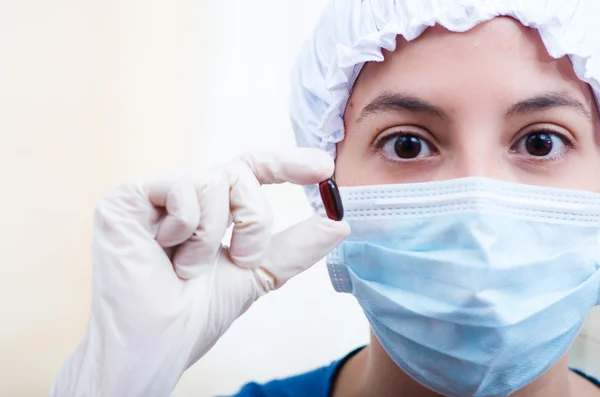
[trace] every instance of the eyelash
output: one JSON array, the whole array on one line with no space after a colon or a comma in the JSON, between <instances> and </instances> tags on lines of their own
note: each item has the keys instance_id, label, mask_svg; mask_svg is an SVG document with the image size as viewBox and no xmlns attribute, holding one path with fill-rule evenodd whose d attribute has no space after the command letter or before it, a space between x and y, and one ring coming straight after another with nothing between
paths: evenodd
<instances>
[{"instance_id":1,"label":"eyelash","mask_svg":"<svg viewBox=\"0 0 600 397\"><path fill-rule=\"evenodd\" d=\"M435 145L431 144L431 139L422 135L424 134L414 131L395 131L382 136L378 136L374 141L372 145L374 148L381 149L390 139L403 137L404 136L413 136L423 140L430 144L437 153L437 149L435 149Z\"/></svg>"},{"instance_id":2,"label":"eyelash","mask_svg":"<svg viewBox=\"0 0 600 397\"><path fill-rule=\"evenodd\" d=\"M392 159L386 156L382 152L383 148L390 140L409 135L416 137L426 142L431 149L433 155L439 154L439 150L430 137L425 137L424 134L416 131L402 131L398 130L382 136L377 137L372 144L372 148L376 149L377 153L381 158L384 161L394 164L400 163L415 162L415 159ZM430 160L432 156L419 158L418 161L425 161Z\"/></svg>"},{"instance_id":3,"label":"eyelash","mask_svg":"<svg viewBox=\"0 0 600 397\"><path fill-rule=\"evenodd\" d=\"M538 157L531 155L523 155L525 161L547 162L554 161L559 161L569 154L575 146L574 141L563 134L552 129L543 127L531 130L519 135L510 148L510 152L518 155L516 147L521 142L529 136L537 134L547 134L556 137L561 140L565 147L564 151L557 155L549 157L548 156ZM439 154L439 150L430 138L423 137L424 134L414 131L395 131L386 135L377 137L371 146L376 149L377 153L383 161L396 164L410 162L431 160L432 156L418 158L404 159L392 159L382 153L383 148L390 140L409 135L416 137L424 141L431 149L433 155Z\"/></svg>"},{"instance_id":4,"label":"eyelash","mask_svg":"<svg viewBox=\"0 0 600 397\"><path fill-rule=\"evenodd\" d=\"M555 136L560 139L565 147L564 152L554 156L550 157L541 157L529 156L529 160L534 159L534 161L547 162L554 161L558 161L562 159L567 155L574 149L575 145L574 141L563 134L552 129L548 128L541 127L536 129L530 130L520 135L511 146L510 150L512 154L513 153L517 153L515 147L524 139L532 135L537 134L547 134L553 136Z\"/></svg>"}]
</instances>

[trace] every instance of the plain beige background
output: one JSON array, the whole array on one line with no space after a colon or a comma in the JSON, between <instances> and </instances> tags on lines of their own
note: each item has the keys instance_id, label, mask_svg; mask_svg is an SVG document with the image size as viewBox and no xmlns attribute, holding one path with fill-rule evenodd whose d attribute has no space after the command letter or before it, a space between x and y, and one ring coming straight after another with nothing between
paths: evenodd
<instances>
[{"instance_id":1,"label":"plain beige background","mask_svg":"<svg viewBox=\"0 0 600 397\"><path fill-rule=\"evenodd\" d=\"M325 0L284 1L202 0L159 1L155 0L109 0L94 2L87 0L5 0L0 3L0 161L3 218L0 239L3 255L0 267L0 396L44 396L56 372L78 341L84 329L90 302L91 266L89 252L94 204L104 191L127 180L165 169L209 166L249 149L294 144L287 117L288 80L292 61L318 17ZM206 396L233 393L247 380L263 381L307 370L334 360L367 340L368 327L351 297L333 293L322 263L259 302L236 324L205 358L185 374L174 396ZM268 188L279 230L311 214L299 187L284 186ZM573 362L600 376L600 320L597 314L574 347Z\"/></svg>"}]
</instances>

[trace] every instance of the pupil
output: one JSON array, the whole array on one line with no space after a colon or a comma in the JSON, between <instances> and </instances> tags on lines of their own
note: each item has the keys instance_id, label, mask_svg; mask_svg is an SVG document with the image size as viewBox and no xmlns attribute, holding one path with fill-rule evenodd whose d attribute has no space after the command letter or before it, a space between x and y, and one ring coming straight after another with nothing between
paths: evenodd
<instances>
[{"instance_id":1,"label":"pupil","mask_svg":"<svg viewBox=\"0 0 600 397\"><path fill-rule=\"evenodd\" d=\"M397 155L401 158L407 159L416 157L420 154L422 147L421 140L414 136L402 136L397 138L395 142L394 149Z\"/></svg>"},{"instance_id":2,"label":"pupil","mask_svg":"<svg viewBox=\"0 0 600 397\"><path fill-rule=\"evenodd\" d=\"M526 143L526 148L529 154L535 156L541 157L546 156L552 151L553 145L552 139L550 135L545 133L536 133L538 134L533 134L527 138Z\"/></svg>"}]
</instances>

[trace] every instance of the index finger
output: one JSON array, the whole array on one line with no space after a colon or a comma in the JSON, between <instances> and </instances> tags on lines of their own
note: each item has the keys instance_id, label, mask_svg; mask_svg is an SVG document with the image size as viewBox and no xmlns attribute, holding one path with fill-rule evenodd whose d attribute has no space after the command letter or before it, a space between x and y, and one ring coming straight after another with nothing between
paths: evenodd
<instances>
[{"instance_id":1,"label":"index finger","mask_svg":"<svg viewBox=\"0 0 600 397\"><path fill-rule=\"evenodd\" d=\"M247 153L241 156L241 160L251 169L260 184L275 184L288 182L300 185L309 185L318 183L332 176L334 171L334 162L331 156L322 150L313 148L292 148L283 150L258 152Z\"/></svg>"}]
</instances>

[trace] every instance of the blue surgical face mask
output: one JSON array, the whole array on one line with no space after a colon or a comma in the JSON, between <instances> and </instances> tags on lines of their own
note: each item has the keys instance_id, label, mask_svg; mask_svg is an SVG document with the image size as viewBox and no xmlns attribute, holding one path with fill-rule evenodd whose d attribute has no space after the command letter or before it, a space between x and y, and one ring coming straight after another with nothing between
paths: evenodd
<instances>
[{"instance_id":1,"label":"blue surgical face mask","mask_svg":"<svg viewBox=\"0 0 600 397\"><path fill-rule=\"evenodd\" d=\"M535 380L554 364L568 349L576 337L589 310L599 303L600 273L600 195L596 194L522 185L477 178L468 178L448 181L417 184L341 188L346 217L352 228L352 235L328 256L328 267L335 290L353 294L363 308L379 341L398 366L414 379L430 389L447 396L506 396Z\"/></svg>"}]
</instances>

